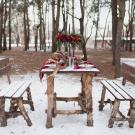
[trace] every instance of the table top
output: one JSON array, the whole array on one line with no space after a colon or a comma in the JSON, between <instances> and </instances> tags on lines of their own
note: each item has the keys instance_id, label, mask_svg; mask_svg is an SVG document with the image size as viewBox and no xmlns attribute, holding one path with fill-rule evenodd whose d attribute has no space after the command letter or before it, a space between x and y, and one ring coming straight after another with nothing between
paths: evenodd
<instances>
[{"instance_id":1,"label":"table top","mask_svg":"<svg viewBox=\"0 0 135 135\"><path fill-rule=\"evenodd\" d=\"M96 66L95 68L94 65L86 64L83 64L79 65L79 68L69 67L69 66L63 69L61 69L57 72L62 73L80 73L84 72L91 73L99 73L100 72L98 68L97 70ZM50 73L54 71L55 65L52 65L49 67L41 70L42 73ZM50 65L45 65L48 66Z\"/></svg>"}]
</instances>

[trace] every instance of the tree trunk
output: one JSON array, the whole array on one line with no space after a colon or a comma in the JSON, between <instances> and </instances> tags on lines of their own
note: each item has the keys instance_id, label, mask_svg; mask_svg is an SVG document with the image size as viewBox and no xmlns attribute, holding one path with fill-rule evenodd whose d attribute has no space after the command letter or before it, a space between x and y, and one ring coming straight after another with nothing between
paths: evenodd
<instances>
[{"instance_id":1,"label":"tree trunk","mask_svg":"<svg viewBox=\"0 0 135 135\"><path fill-rule=\"evenodd\" d=\"M40 1L39 8L39 14L40 24L39 33L40 45L40 50L44 49L43 48L42 45L43 47L42 40L42 33L43 35L42 28L43 25L42 20L42 16L41 7L41 3Z\"/></svg>"},{"instance_id":2,"label":"tree trunk","mask_svg":"<svg viewBox=\"0 0 135 135\"><path fill-rule=\"evenodd\" d=\"M27 19L26 21L27 17L27 14L26 16L27 9L26 0L24 0L24 15L23 19L24 27L24 49L26 52L28 48L27 37L27 33L28 35L27 30Z\"/></svg>"},{"instance_id":3,"label":"tree trunk","mask_svg":"<svg viewBox=\"0 0 135 135\"><path fill-rule=\"evenodd\" d=\"M95 39L94 48L97 49L97 39L98 33L99 21L100 17L99 19L100 16L99 7L100 6L99 3L100 0L98 0L97 7L98 5L97 15L96 28Z\"/></svg>"},{"instance_id":4,"label":"tree trunk","mask_svg":"<svg viewBox=\"0 0 135 135\"><path fill-rule=\"evenodd\" d=\"M72 32L75 33L75 28L74 15L74 0L72 0Z\"/></svg>"},{"instance_id":5,"label":"tree trunk","mask_svg":"<svg viewBox=\"0 0 135 135\"><path fill-rule=\"evenodd\" d=\"M65 0L62 0L62 9L63 23L63 28L61 32L65 32L63 33L67 34L67 28L68 20L68 16L67 12L69 12L69 2L70 1L66 0L66 2L65 4ZM69 51L68 50L68 47L66 43L64 46L65 46L65 52ZM60 50L62 48L59 47L58 49ZM65 7L65 5L66 5L66 6Z\"/></svg>"},{"instance_id":6,"label":"tree trunk","mask_svg":"<svg viewBox=\"0 0 135 135\"><path fill-rule=\"evenodd\" d=\"M60 4L61 0L57 0L57 11L56 20L55 17L55 0L52 0L52 52L53 52L57 51L57 47L55 43L56 41L55 37L58 32L59 26L60 12Z\"/></svg>"},{"instance_id":7,"label":"tree trunk","mask_svg":"<svg viewBox=\"0 0 135 135\"><path fill-rule=\"evenodd\" d=\"M9 29L9 50L11 50L11 0L10 0L9 7L9 23L8 21ZM17 27L18 27L18 26L17 25Z\"/></svg>"},{"instance_id":8,"label":"tree trunk","mask_svg":"<svg viewBox=\"0 0 135 135\"><path fill-rule=\"evenodd\" d=\"M129 21L130 19L129 24L130 38L129 47L129 51L132 51L132 45L133 39L132 41L133 35L133 28L134 30L133 26L134 28L133 23L134 19L133 21L134 17L134 15L135 7L133 1L134 0L132 0L131 9L131 14L130 12L131 16L130 14L129 18L130 16Z\"/></svg>"},{"instance_id":9,"label":"tree trunk","mask_svg":"<svg viewBox=\"0 0 135 135\"><path fill-rule=\"evenodd\" d=\"M113 57L112 64L115 65L115 55L116 41L117 27L117 20L118 22L117 15L117 0L113 0L111 1L112 9L112 43L111 41L112 51Z\"/></svg>"},{"instance_id":10,"label":"tree trunk","mask_svg":"<svg viewBox=\"0 0 135 135\"><path fill-rule=\"evenodd\" d=\"M30 31L29 20L28 11L28 7L27 9L26 15L27 17L27 21L26 19L27 25L27 49L29 49L29 45L30 37Z\"/></svg>"},{"instance_id":11,"label":"tree trunk","mask_svg":"<svg viewBox=\"0 0 135 135\"><path fill-rule=\"evenodd\" d=\"M46 51L46 29L47 15L47 4L49 3L46 2L45 10L45 14L44 16L43 9L42 7L42 13L44 17L43 18L43 43L44 49L43 47L45 53Z\"/></svg>"},{"instance_id":12,"label":"tree trunk","mask_svg":"<svg viewBox=\"0 0 135 135\"><path fill-rule=\"evenodd\" d=\"M4 11L5 15L4 13L4 21L3 34L3 49L4 51L7 50L7 46L6 37L6 28L7 14L7 0L5 0L5 4L4 7L5 5Z\"/></svg>"},{"instance_id":13,"label":"tree trunk","mask_svg":"<svg viewBox=\"0 0 135 135\"><path fill-rule=\"evenodd\" d=\"M66 7L67 12L66 12L65 11L66 16L65 25L65 30L64 30L67 35L68 31L67 33L68 29L68 13L66 13L69 12L69 2L70 1L66 0ZM68 52L68 46L66 44L65 48L65 52Z\"/></svg>"},{"instance_id":14,"label":"tree trunk","mask_svg":"<svg viewBox=\"0 0 135 135\"><path fill-rule=\"evenodd\" d=\"M117 29L116 43L115 54L115 77L120 77L120 52L121 40L123 27L123 23L125 14L125 0L124 2L120 0L118 0L119 12L118 16Z\"/></svg>"},{"instance_id":15,"label":"tree trunk","mask_svg":"<svg viewBox=\"0 0 135 135\"><path fill-rule=\"evenodd\" d=\"M104 48L104 39L106 31L107 23L110 12L110 9L109 9L106 19L104 30L103 35L102 44L102 48Z\"/></svg>"},{"instance_id":16,"label":"tree trunk","mask_svg":"<svg viewBox=\"0 0 135 135\"><path fill-rule=\"evenodd\" d=\"M79 19L80 23L80 33L82 37L82 49L84 57L84 58L82 59L87 60L87 56L86 47L86 43L84 37L84 14L85 4L85 0L80 0L80 4L81 14L81 18Z\"/></svg>"},{"instance_id":17,"label":"tree trunk","mask_svg":"<svg viewBox=\"0 0 135 135\"><path fill-rule=\"evenodd\" d=\"M3 35L2 37L3 33L2 31L3 29L3 8L4 10L3 6L4 8L3 1L4 0L1 0L0 7L0 54L2 51L2 39Z\"/></svg>"}]
</instances>

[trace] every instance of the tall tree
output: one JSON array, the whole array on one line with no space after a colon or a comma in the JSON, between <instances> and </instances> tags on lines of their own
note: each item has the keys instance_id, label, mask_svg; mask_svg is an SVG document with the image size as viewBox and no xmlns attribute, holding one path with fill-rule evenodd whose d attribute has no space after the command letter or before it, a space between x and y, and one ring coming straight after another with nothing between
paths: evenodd
<instances>
[{"instance_id":1,"label":"tall tree","mask_svg":"<svg viewBox=\"0 0 135 135\"><path fill-rule=\"evenodd\" d=\"M24 9L23 13L24 11L23 15L23 19L24 29L24 50L27 51L28 49L28 33L27 29L28 31L27 26L27 14L28 10L27 5L28 7L27 2L28 1L24 0L24 6L23 11Z\"/></svg>"},{"instance_id":2,"label":"tall tree","mask_svg":"<svg viewBox=\"0 0 135 135\"><path fill-rule=\"evenodd\" d=\"M6 39L7 37L6 33L6 29L7 15L7 0L5 0L4 5L4 19L3 32L3 49L4 51L7 50L7 43Z\"/></svg>"},{"instance_id":3,"label":"tall tree","mask_svg":"<svg viewBox=\"0 0 135 135\"><path fill-rule=\"evenodd\" d=\"M112 43L111 41L112 51L113 57L112 64L115 65L115 60L116 62L115 57L116 59L115 55L116 41L117 27L118 18L117 17L117 0L111 0L112 14Z\"/></svg>"},{"instance_id":4,"label":"tall tree","mask_svg":"<svg viewBox=\"0 0 135 135\"><path fill-rule=\"evenodd\" d=\"M100 13L100 0L97 0L97 4L95 6L95 12L97 12L97 18L96 23L96 27L95 40L94 46L95 50L97 47L97 43L98 29L99 25Z\"/></svg>"},{"instance_id":5,"label":"tall tree","mask_svg":"<svg viewBox=\"0 0 135 135\"><path fill-rule=\"evenodd\" d=\"M117 0L117 5L118 9L117 12L118 10L117 16L117 20L118 18L117 22L116 41L115 56L115 77L120 77L120 53L121 39L122 35L123 25L125 14L125 1L119 0Z\"/></svg>"},{"instance_id":6,"label":"tall tree","mask_svg":"<svg viewBox=\"0 0 135 135\"><path fill-rule=\"evenodd\" d=\"M13 0L10 0L9 3L9 23L8 21L9 29L9 50L11 50L11 1Z\"/></svg>"},{"instance_id":7,"label":"tall tree","mask_svg":"<svg viewBox=\"0 0 135 135\"><path fill-rule=\"evenodd\" d=\"M58 33L59 26L60 12L60 4L61 0L57 0L57 3L56 0L52 0L52 52L55 52L57 49L57 47L55 43L56 43L55 40L56 42L55 36L56 38L56 34ZM57 12L56 17L55 14L56 12L54 11L58 11ZM56 10L55 9L56 6Z\"/></svg>"},{"instance_id":8,"label":"tall tree","mask_svg":"<svg viewBox=\"0 0 135 135\"><path fill-rule=\"evenodd\" d=\"M85 11L84 13L85 7L85 0L80 0L80 4L81 14L81 18L79 19L80 23L80 33L82 37L82 49L84 57L84 60L87 60L87 56L86 47L86 42L84 38L84 15Z\"/></svg>"},{"instance_id":9,"label":"tall tree","mask_svg":"<svg viewBox=\"0 0 135 135\"><path fill-rule=\"evenodd\" d=\"M75 32L75 25L74 18L75 20L74 15L74 0L72 0L72 30L74 34Z\"/></svg>"},{"instance_id":10,"label":"tall tree","mask_svg":"<svg viewBox=\"0 0 135 135\"><path fill-rule=\"evenodd\" d=\"M132 51L132 46L133 38L132 40L133 36L133 23L135 15L134 11L135 13L135 1L133 0L131 2L131 9L128 10L130 10L129 17L129 26L130 36L129 47L129 51ZM129 4L130 4L130 3L129 2Z\"/></svg>"},{"instance_id":11,"label":"tall tree","mask_svg":"<svg viewBox=\"0 0 135 135\"><path fill-rule=\"evenodd\" d=\"M43 8L42 6L42 8L43 20L43 40L44 52L46 52L46 28L47 20L47 16L48 4L48 0L46 0L46 2L45 9L44 9ZM46 11L45 12L44 14L43 10L44 10Z\"/></svg>"},{"instance_id":12,"label":"tall tree","mask_svg":"<svg viewBox=\"0 0 135 135\"><path fill-rule=\"evenodd\" d=\"M3 35L2 29L3 31L3 11L4 7L3 0L1 0L0 7L0 54L2 51L2 36L3 38L2 34Z\"/></svg>"}]
</instances>

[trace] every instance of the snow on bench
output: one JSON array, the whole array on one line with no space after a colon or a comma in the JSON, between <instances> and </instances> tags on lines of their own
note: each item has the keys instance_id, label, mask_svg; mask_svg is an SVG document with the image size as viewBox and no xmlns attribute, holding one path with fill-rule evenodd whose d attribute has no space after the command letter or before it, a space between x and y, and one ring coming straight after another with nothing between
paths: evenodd
<instances>
[{"instance_id":1,"label":"snow on bench","mask_svg":"<svg viewBox=\"0 0 135 135\"><path fill-rule=\"evenodd\" d=\"M103 86L101 97L101 100L99 102L99 110L102 111L105 103L111 103L113 107L112 110L110 118L108 123L108 127L111 128L113 127L114 121L128 121L129 123L129 127L132 128L134 127L135 117L135 93L130 91L128 91L127 87L121 86L123 85L119 83L115 80L102 80L101 82ZM128 113L129 117L124 116L120 111L119 109L121 100L122 101L130 101L129 111ZM105 100L105 96L107 90L113 97L114 95L115 100L113 101L112 102L109 98L106 102ZM116 116L118 113L120 117L116 117Z\"/></svg>"},{"instance_id":2,"label":"snow on bench","mask_svg":"<svg viewBox=\"0 0 135 135\"><path fill-rule=\"evenodd\" d=\"M7 124L7 119L11 117L15 117L19 115L22 115L26 121L29 127L30 125L31 127L32 123L25 109L24 104L29 104L31 108L32 111L34 111L34 108L31 94L30 87L31 82L29 81L19 81L21 82L17 81L19 82L14 82L10 84L10 85L3 89L1 89L0 94L0 111L1 109L0 114L0 126L6 126ZM9 112L5 112L5 100L8 100L6 99L10 99L11 104L10 106L10 110ZM24 100L23 98L23 94L26 93L27 93L27 100ZM19 108L19 112L18 110Z\"/></svg>"}]
</instances>

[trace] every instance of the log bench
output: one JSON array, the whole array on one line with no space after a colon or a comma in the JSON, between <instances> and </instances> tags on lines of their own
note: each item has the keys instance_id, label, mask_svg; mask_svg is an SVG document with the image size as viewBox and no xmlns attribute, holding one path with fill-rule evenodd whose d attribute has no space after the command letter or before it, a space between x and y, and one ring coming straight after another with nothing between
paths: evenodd
<instances>
[{"instance_id":1,"label":"log bench","mask_svg":"<svg viewBox=\"0 0 135 135\"><path fill-rule=\"evenodd\" d=\"M32 124L32 123L28 115L24 106L24 104L29 104L32 111L34 111L34 108L31 93L30 88L31 82L29 81L21 81L13 82L11 83L10 75L11 65L9 63L9 58L0 57L0 76L6 74L8 79L9 85L8 85L4 88L0 88L0 126L2 127L7 126L7 119L10 118L14 118L18 116L18 115L22 115L23 117L26 121L28 126L31 126ZM9 100L10 102L10 106L8 111L6 111L6 101ZM25 92L27 95L27 96L26 100L24 100Z\"/></svg>"},{"instance_id":2,"label":"log bench","mask_svg":"<svg viewBox=\"0 0 135 135\"><path fill-rule=\"evenodd\" d=\"M0 92L0 126L2 127L7 125L7 119L9 118L13 118L19 116L17 115L22 115L23 117L26 121L28 126L31 126L32 124L32 123L25 109L24 104L29 104L32 111L34 111L34 108L31 94L30 87L31 82L24 82L20 81L22 82L14 82L12 83L4 89L1 89ZM5 111L5 104L6 100L10 99L8 100L10 100L10 108L8 112ZM26 92L27 94L27 100L24 100L23 96Z\"/></svg>"},{"instance_id":3,"label":"log bench","mask_svg":"<svg viewBox=\"0 0 135 135\"><path fill-rule=\"evenodd\" d=\"M99 110L102 111L105 104L110 103L112 105L112 109L110 118L108 122L108 127L111 128L112 128L115 121L128 121L129 123L129 127L132 128L134 127L135 117L135 96L132 95L131 91L127 91L129 90L127 89L122 84L115 80L102 80L101 82L103 86L101 97L101 100L99 102ZM130 102L130 106L129 108L128 115L129 117L124 116L120 111L119 106L120 108L120 102L123 101ZM114 100L113 101L109 99L106 102L105 100L105 96L107 90L114 98ZM115 115L119 115L121 117L119 117Z\"/></svg>"}]
</instances>

